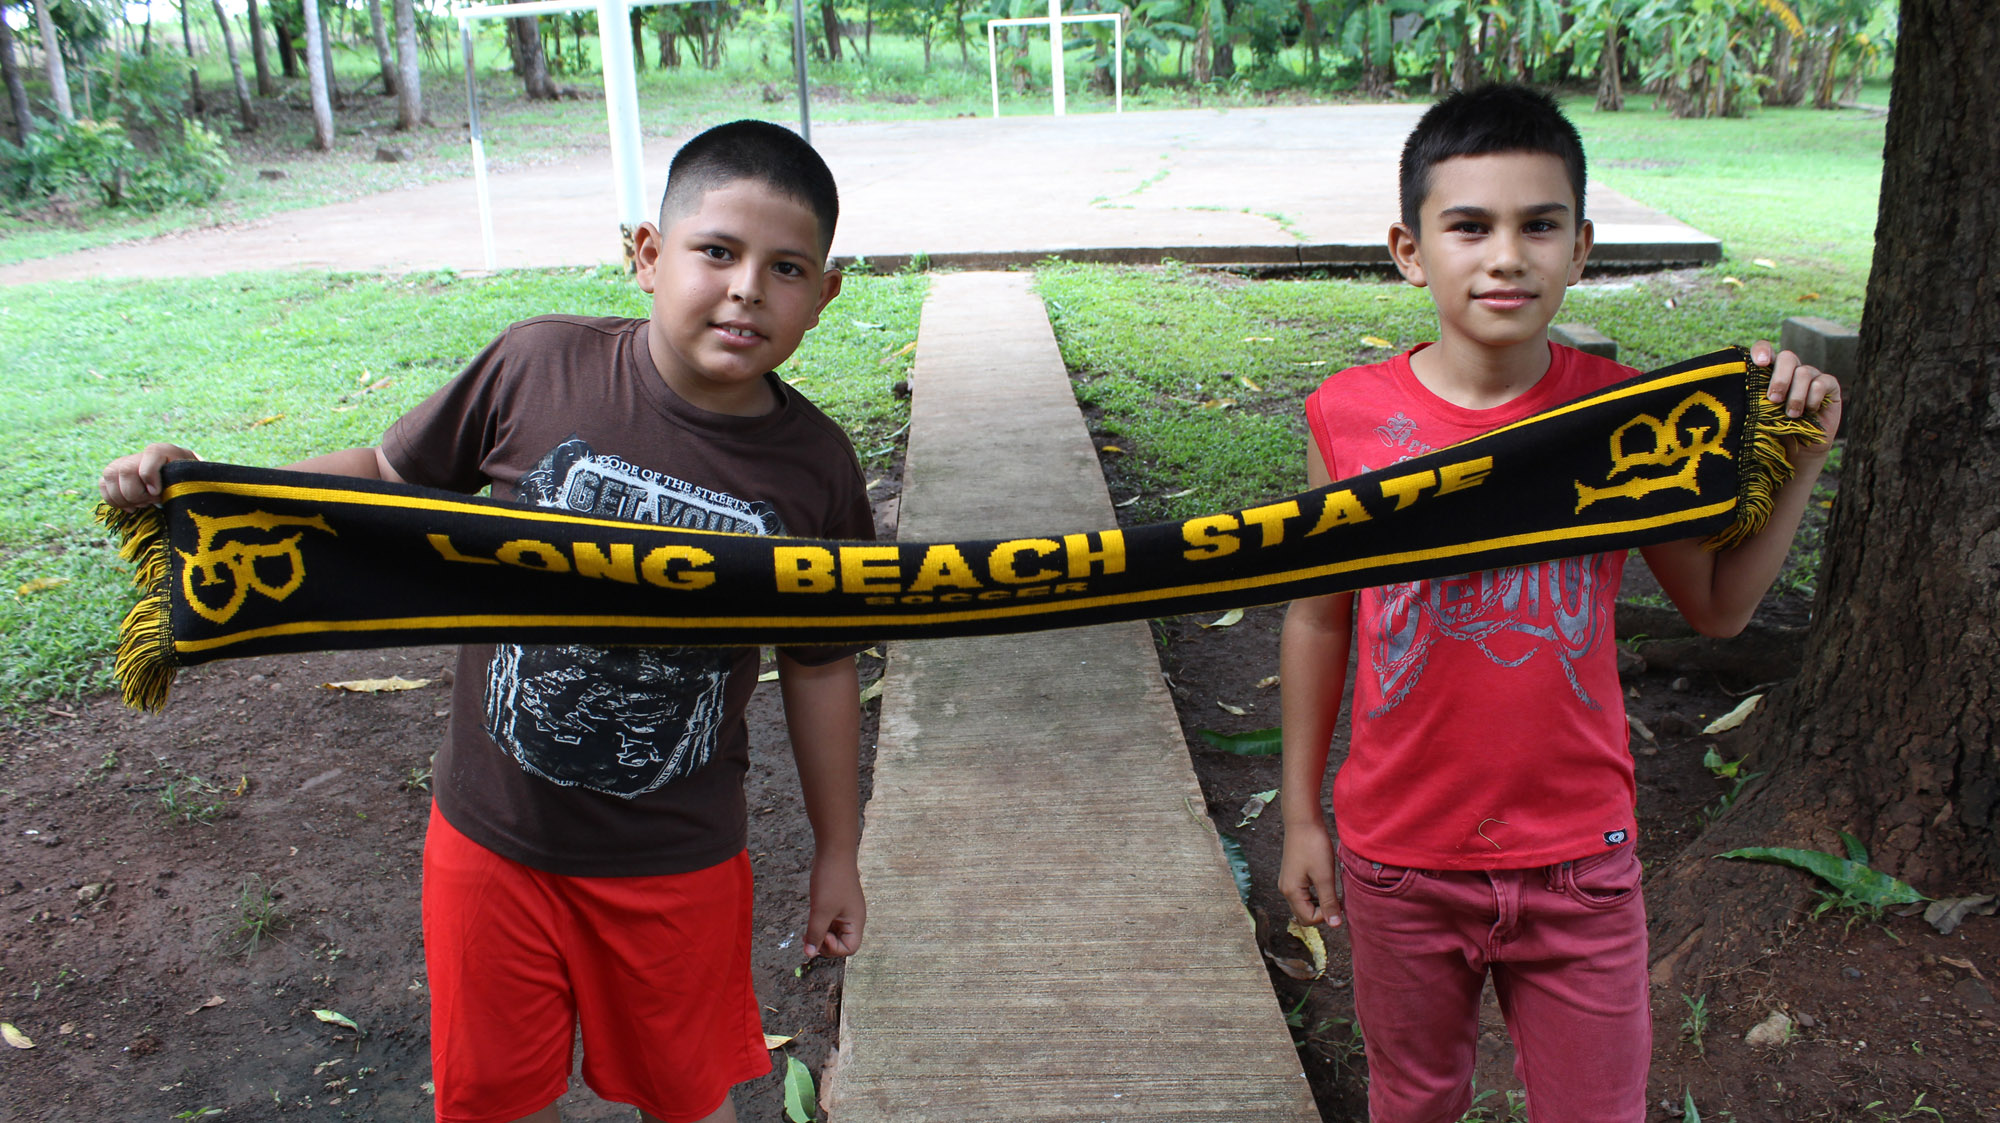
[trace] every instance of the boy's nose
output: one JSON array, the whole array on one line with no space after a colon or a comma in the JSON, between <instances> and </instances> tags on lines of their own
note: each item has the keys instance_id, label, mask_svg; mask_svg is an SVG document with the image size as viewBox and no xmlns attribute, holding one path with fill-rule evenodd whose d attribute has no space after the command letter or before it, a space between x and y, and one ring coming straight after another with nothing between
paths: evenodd
<instances>
[{"instance_id":1,"label":"boy's nose","mask_svg":"<svg viewBox=\"0 0 2000 1123\"><path fill-rule=\"evenodd\" d=\"M761 304L762 294L758 271L746 269L737 272L732 278L730 288L731 299L750 304Z\"/></svg>"}]
</instances>

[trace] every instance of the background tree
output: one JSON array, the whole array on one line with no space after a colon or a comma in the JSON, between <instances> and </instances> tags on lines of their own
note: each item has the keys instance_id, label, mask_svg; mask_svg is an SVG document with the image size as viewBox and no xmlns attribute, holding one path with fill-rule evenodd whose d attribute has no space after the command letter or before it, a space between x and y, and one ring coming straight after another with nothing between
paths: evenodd
<instances>
[{"instance_id":1,"label":"background tree","mask_svg":"<svg viewBox=\"0 0 2000 1123\"><path fill-rule=\"evenodd\" d=\"M385 95L394 95L397 89L397 68L390 44L388 26L384 16L381 0L367 0L370 36L377 54L380 77Z\"/></svg>"},{"instance_id":2,"label":"background tree","mask_svg":"<svg viewBox=\"0 0 2000 1123\"><path fill-rule=\"evenodd\" d=\"M221 0L212 0L212 6L220 27L232 76L233 88L238 110L240 127L246 132L254 132L257 126L257 120L251 99L248 83L241 63L228 16Z\"/></svg>"},{"instance_id":3,"label":"background tree","mask_svg":"<svg viewBox=\"0 0 2000 1123\"><path fill-rule=\"evenodd\" d=\"M15 143L24 144L28 135L34 131L35 123L23 80L16 61L13 32L5 20L5 5L0 5L0 79L4 79L15 126Z\"/></svg>"},{"instance_id":4,"label":"background tree","mask_svg":"<svg viewBox=\"0 0 2000 1123\"><path fill-rule=\"evenodd\" d=\"M306 57L314 131L314 146L321 151L331 151L334 145L333 106L328 92L332 83L322 19L317 0L304 0L301 9L305 32L304 53Z\"/></svg>"},{"instance_id":5,"label":"background tree","mask_svg":"<svg viewBox=\"0 0 2000 1123\"><path fill-rule=\"evenodd\" d=\"M549 73L537 16L522 16L508 19L509 45L515 72L523 81L525 96L532 100L553 100L559 97L559 91L551 79Z\"/></svg>"},{"instance_id":6,"label":"background tree","mask_svg":"<svg viewBox=\"0 0 2000 1123\"><path fill-rule=\"evenodd\" d=\"M38 28L44 51L44 64L53 102L58 115L65 123L74 121L75 117L67 75L52 9L54 0L36 0L35 8Z\"/></svg>"},{"instance_id":7,"label":"background tree","mask_svg":"<svg viewBox=\"0 0 2000 1123\"><path fill-rule=\"evenodd\" d=\"M186 55L188 70L189 100L192 114L198 117L206 111L196 60L196 52L192 30L190 9L194 0L179 0L179 5L184 48ZM51 0L39 0L39 5L46 6ZM66 114L65 120L74 118Z\"/></svg>"},{"instance_id":8,"label":"background tree","mask_svg":"<svg viewBox=\"0 0 2000 1123\"><path fill-rule=\"evenodd\" d=\"M396 37L398 120L398 130L413 130L425 122L420 70L418 31L413 0L391 0Z\"/></svg>"},{"instance_id":9,"label":"background tree","mask_svg":"<svg viewBox=\"0 0 2000 1123\"><path fill-rule=\"evenodd\" d=\"M1757 746L1754 766L1767 774L1668 868L1654 923L1654 951L1685 980L1752 957L1792 915L1803 888L1797 874L1744 863L1720 873L1712 855L1740 845L1799 845L1838 852L1837 830L1846 829L1869 845L1877 865L1936 897L1990 887L2000 867L2000 563L2000 393L2000 298L2000 129L2000 7L1983 0L1902 0L1874 257L1866 298L1856 383L1845 388L1845 453L1803 665L1797 678L1772 694L1742 743Z\"/></svg>"},{"instance_id":10,"label":"background tree","mask_svg":"<svg viewBox=\"0 0 2000 1123\"><path fill-rule=\"evenodd\" d=\"M822 27L828 61L836 63L841 62L840 33L840 22L836 7L835 0L821 0L820 8L822 19Z\"/></svg>"},{"instance_id":11,"label":"background tree","mask_svg":"<svg viewBox=\"0 0 2000 1123\"><path fill-rule=\"evenodd\" d=\"M271 74L260 6L257 0L247 0L248 33L251 43L252 55L259 97L270 98L277 96L277 86Z\"/></svg>"}]
</instances>

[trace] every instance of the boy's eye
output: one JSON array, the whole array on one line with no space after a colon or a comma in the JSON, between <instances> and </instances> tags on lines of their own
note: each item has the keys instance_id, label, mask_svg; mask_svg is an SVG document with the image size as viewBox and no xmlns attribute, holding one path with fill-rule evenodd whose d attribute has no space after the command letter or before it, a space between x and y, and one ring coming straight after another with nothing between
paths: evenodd
<instances>
[{"instance_id":1,"label":"boy's eye","mask_svg":"<svg viewBox=\"0 0 2000 1123\"><path fill-rule=\"evenodd\" d=\"M782 275L789 276L802 276L804 271L796 264L791 262L778 262L773 268Z\"/></svg>"},{"instance_id":2,"label":"boy's eye","mask_svg":"<svg viewBox=\"0 0 2000 1123\"><path fill-rule=\"evenodd\" d=\"M1452 224L1448 228L1451 232L1471 234L1478 234L1486 232L1484 224L1469 220L1462 220Z\"/></svg>"},{"instance_id":3,"label":"boy's eye","mask_svg":"<svg viewBox=\"0 0 2000 1123\"><path fill-rule=\"evenodd\" d=\"M1526 230L1532 233L1548 233L1558 230L1558 225L1554 222L1545 218L1527 223Z\"/></svg>"},{"instance_id":4,"label":"boy's eye","mask_svg":"<svg viewBox=\"0 0 2000 1123\"><path fill-rule=\"evenodd\" d=\"M731 256L729 251L724 247L717 245L707 245L700 248L700 252L711 259L721 261L729 260Z\"/></svg>"}]
</instances>

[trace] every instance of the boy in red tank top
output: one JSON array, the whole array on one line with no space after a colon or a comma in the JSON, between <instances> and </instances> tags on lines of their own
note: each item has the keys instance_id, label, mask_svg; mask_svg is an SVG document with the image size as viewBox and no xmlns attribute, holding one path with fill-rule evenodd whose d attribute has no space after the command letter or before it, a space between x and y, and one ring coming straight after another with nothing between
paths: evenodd
<instances>
[{"instance_id":1,"label":"boy in red tank top","mask_svg":"<svg viewBox=\"0 0 2000 1123\"><path fill-rule=\"evenodd\" d=\"M1611 617L1626 554L1620 552L1294 601L1282 629L1285 842L1280 884L1299 921L1349 929L1357 1012L1369 1056L1371 1118L1377 1123L1451 1123L1470 1107L1480 994L1490 973L1517 1050L1516 1068L1534 1121L1642 1122L1651 1041L1644 910L1634 836L1635 791ZM1480 434L1633 375L1632 369L1550 343L1546 329L1589 256L1593 230L1584 217L1584 156L1577 132L1548 97L1516 86L1492 86L1451 96L1427 111L1406 142L1401 165L1402 214L1388 241L1403 277L1430 292L1439 314L1439 340L1384 362L1336 373L1308 398L1307 482L1316 487ZM1664 591L1699 632L1724 636L1739 632L1778 573L1841 418L1835 379L1760 341L1752 356L1773 365L1770 394L1794 416L1816 410L1826 441L1788 450L1797 475L1779 491L1767 528L1735 549L1713 554L1691 539L1641 551ZM1349 754L1334 780L1335 844L1319 797L1351 652L1357 659Z\"/></svg>"}]
</instances>

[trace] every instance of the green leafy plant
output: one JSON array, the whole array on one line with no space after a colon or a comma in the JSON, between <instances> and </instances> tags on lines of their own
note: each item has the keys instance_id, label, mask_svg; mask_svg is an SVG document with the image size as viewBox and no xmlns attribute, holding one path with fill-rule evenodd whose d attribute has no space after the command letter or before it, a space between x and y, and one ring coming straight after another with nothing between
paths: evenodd
<instances>
[{"instance_id":1,"label":"green leafy plant","mask_svg":"<svg viewBox=\"0 0 2000 1123\"><path fill-rule=\"evenodd\" d=\"M1684 1093L1684 1099L1682 1107L1682 1117L1683 1123L1701 1123L1701 1115L1692 1096L1691 1088L1685 1088Z\"/></svg>"},{"instance_id":2,"label":"green leafy plant","mask_svg":"<svg viewBox=\"0 0 2000 1123\"><path fill-rule=\"evenodd\" d=\"M1782 847L1755 847L1741 848L1720 854L1719 858L1762 861L1785 865L1814 874L1827 883L1832 889L1818 891L1821 901L1812 914L1815 918L1831 910L1848 911L1855 917L1879 918L1884 908L1929 900L1926 896L1908 884L1868 866L1870 855L1864 844L1844 830L1840 835L1846 850L1846 857L1817 851Z\"/></svg>"},{"instance_id":3,"label":"green leafy plant","mask_svg":"<svg viewBox=\"0 0 2000 1123\"><path fill-rule=\"evenodd\" d=\"M170 779L162 789L159 800L171 821L186 824L210 824L222 814L226 807L221 790L198 775L191 775Z\"/></svg>"},{"instance_id":4,"label":"green leafy plant","mask_svg":"<svg viewBox=\"0 0 2000 1123\"><path fill-rule=\"evenodd\" d=\"M232 950L241 954L247 959L254 955L263 942L286 924L288 919L279 904L280 894L269 884L256 875L251 875L243 882L232 911L232 927L224 938Z\"/></svg>"},{"instance_id":5,"label":"green leafy plant","mask_svg":"<svg viewBox=\"0 0 2000 1123\"><path fill-rule=\"evenodd\" d=\"M1764 772L1746 772L1742 770L1743 760L1729 761L1724 759L1715 748L1711 747L1705 752L1703 764L1717 779L1731 781L1731 786L1717 802L1702 809L1699 814L1704 826L1715 821L1732 806L1747 785L1763 776Z\"/></svg>"},{"instance_id":6,"label":"green leafy plant","mask_svg":"<svg viewBox=\"0 0 2000 1123\"><path fill-rule=\"evenodd\" d=\"M1706 994L1692 995L1684 993L1682 997L1689 1011L1682 1023L1682 1035L1691 1041L1696 1049L1698 1055L1705 1056L1705 1043L1704 1039L1708 1021L1706 1010Z\"/></svg>"}]
</instances>

